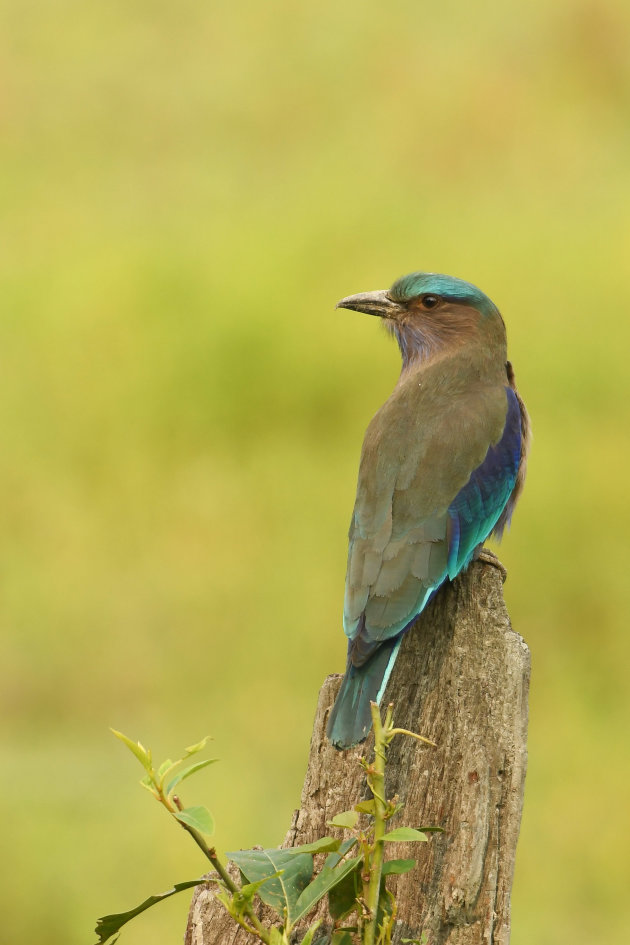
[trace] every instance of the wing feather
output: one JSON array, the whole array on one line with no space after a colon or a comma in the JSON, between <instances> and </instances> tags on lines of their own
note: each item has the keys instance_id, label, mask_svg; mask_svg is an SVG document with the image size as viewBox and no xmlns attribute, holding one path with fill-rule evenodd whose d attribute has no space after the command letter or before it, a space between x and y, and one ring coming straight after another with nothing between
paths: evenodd
<instances>
[{"instance_id":1,"label":"wing feather","mask_svg":"<svg viewBox=\"0 0 630 945\"><path fill-rule=\"evenodd\" d=\"M511 387L489 393L482 390L477 404L466 403L462 409L468 416L450 424L443 408L437 418L425 410L425 431L415 430L414 455L404 456L404 488L398 488L402 460L391 440L398 440L391 416L380 417L392 399L384 406L368 429L362 458L356 504L350 534L344 626L351 641L350 654L353 665L361 665L382 642L400 635L420 612L438 587L467 566L476 548L493 529L506 506L516 482L521 453L520 407ZM472 410L485 421L474 426L468 415ZM409 430L397 431L405 441ZM459 435L465 426L468 437Z\"/></svg>"}]
</instances>

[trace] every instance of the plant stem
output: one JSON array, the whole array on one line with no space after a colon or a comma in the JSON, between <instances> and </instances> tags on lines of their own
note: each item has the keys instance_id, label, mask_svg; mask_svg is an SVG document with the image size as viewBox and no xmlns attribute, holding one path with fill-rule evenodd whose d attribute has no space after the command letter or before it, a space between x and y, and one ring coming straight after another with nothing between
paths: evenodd
<instances>
[{"instance_id":1,"label":"plant stem","mask_svg":"<svg viewBox=\"0 0 630 945\"><path fill-rule=\"evenodd\" d=\"M215 849L208 847L202 835L193 828L183 823L179 822L184 829L188 832L210 862L221 878L226 887L233 893L237 891L237 887L218 858Z\"/></svg>"},{"instance_id":2,"label":"plant stem","mask_svg":"<svg viewBox=\"0 0 630 945\"><path fill-rule=\"evenodd\" d=\"M423 742L433 747L437 747L436 743L427 738L418 734L402 728L392 728L389 732L389 736L390 738L397 734L404 734Z\"/></svg>"},{"instance_id":3,"label":"plant stem","mask_svg":"<svg viewBox=\"0 0 630 945\"><path fill-rule=\"evenodd\" d=\"M208 847L202 835L195 829L179 821L182 827L187 831L209 860L214 868L229 891L233 894L240 891L219 859L214 848ZM264 942L269 945L270 941L269 933L262 924L258 918L251 904L247 903L245 908L249 921L256 931L255 934ZM252 932L243 921L239 923L251 933Z\"/></svg>"},{"instance_id":4,"label":"plant stem","mask_svg":"<svg viewBox=\"0 0 630 945\"><path fill-rule=\"evenodd\" d=\"M388 709L384 726L381 719L377 704L372 702L371 707L375 743L374 748L374 762L368 776L368 783L374 797L374 831L372 853L370 860L369 879L366 901L369 912L369 916L364 926L363 935L363 945L374 945L376 936L377 916L383 861L383 837L385 833L385 816L387 808L384 777L385 772L387 741L386 732L391 726L391 709Z\"/></svg>"},{"instance_id":5,"label":"plant stem","mask_svg":"<svg viewBox=\"0 0 630 945\"><path fill-rule=\"evenodd\" d=\"M210 862L226 887L232 894L238 893L239 889L219 859L215 849L207 845L202 834L190 825L178 820L179 824L192 838ZM251 904L245 904L245 910L256 934L266 945L270 945L270 935L258 918ZM181 803L178 797L174 795L172 801L161 790L159 799L172 816L176 817L176 810L181 810ZM248 931L252 932L245 923L240 922Z\"/></svg>"}]
</instances>

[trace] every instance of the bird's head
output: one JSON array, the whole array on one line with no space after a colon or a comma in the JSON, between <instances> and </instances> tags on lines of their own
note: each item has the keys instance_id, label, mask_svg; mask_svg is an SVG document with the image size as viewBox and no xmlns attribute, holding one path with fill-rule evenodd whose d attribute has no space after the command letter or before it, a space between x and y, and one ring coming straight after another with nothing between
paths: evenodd
<instances>
[{"instance_id":1,"label":"bird's head","mask_svg":"<svg viewBox=\"0 0 630 945\"><path fill-rule=\"evenodd\" d=\"M389 289L357 294L340 300L335 307L349 309L381 317L398 342L403 358L403 368L419 360L423 361L447 348L461 345L476 340L489 343L496 341L505 344L505 331L501 315L492 301L474 285L454 277L437 273L415 272L398 279Z\"/></svg>"}]
</instances>

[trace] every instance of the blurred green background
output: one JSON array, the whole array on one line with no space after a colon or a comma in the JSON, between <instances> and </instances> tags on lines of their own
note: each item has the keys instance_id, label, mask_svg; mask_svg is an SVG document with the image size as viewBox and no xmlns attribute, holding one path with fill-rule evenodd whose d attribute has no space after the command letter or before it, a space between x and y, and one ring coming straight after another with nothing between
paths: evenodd
<instances>
[{"instance_id":1,"label":"blurred green background","mask_svg":"<svg viewBox=\"0 0 630 945\"><path fill-rule=\"evenodd\" d=\"M628 634L630 549L628 348L630 344L630 8L624 2L483 3L351 2L105 0L5 3L1 7L2 221L0 355L0 576L3 827L2 938L8 942L85 945L98 915L125 908L204 869L196 851L136 784L141 769L107 731L111 724L167 756L209 732L221 761L189 784L187 803L207 803L217 816L219 848L280 843L299 798L318 688L326 674L344 667L341 613L348 528L363 430L398 376L398 354L373 319L333 308L342 295L387 286L398 276L419 267L452 273L481 285L504 311L516 376L533 418L535 436L528 485L501 553L510 573L505 592L513 621L532 649L530 761L513 899L513 945L628 941ZM184 895L136 921L123 936L127 944L180 942L187 914Z\"/></svg>"}]
</instances>

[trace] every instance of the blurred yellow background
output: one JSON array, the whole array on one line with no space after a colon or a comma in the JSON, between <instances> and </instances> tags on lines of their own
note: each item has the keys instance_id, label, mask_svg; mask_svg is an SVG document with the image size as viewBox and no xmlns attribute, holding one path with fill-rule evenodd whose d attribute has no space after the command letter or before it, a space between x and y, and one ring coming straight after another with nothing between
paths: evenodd
<instances>
[{"instance_id":1,"label":"blurred yellow background","mask_svg":"<svg viewBox=\"0 0 630 945\"><path fill-rule=\"evenodd\" d=\"M513 622L532 649L530 761L513 899L513 945L628 941L628 806L629 511L630 7L621 1L498 3L347 2L102 0L1 5L3 249L0 264L1 695L4 877L0 889L4 941L72 945L90 943L96 915L122 910L205 869L196 850L137 785L141 769L107 730L112 724L165 756L211 732L220 762L187 784L186 803L207 803L217 817L219 848L280 843L299 798L318 688L326 674L345 665L341 615L348 527L363 431L397 378L399 356L374 319L333 308L340 296L386 286L408 270L433 269L474 281L503 311L519 386L533 417L535 437L527 487L500 555L510 571L505 591ZM184 893L136 921L122 937L127 944L180 942L188 908Z\"/></svg>"}]
</instances>

